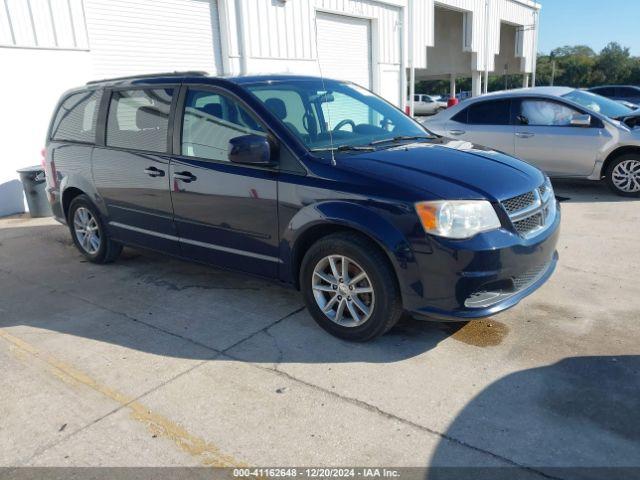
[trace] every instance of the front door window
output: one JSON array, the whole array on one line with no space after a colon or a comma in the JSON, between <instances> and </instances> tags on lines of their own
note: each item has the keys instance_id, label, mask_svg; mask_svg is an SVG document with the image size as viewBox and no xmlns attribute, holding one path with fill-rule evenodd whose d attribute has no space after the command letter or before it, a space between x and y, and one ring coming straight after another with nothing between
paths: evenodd
<instances>
[{"instance_id":1,"label":"front door window","mask_svg":"<svg viewBox=\"0 0 640 480\"><path fill-rule=\"evenodd\" d=\"M256 134L266 136L264 129L244 107L236 100L227 96L208 91L189 90L186 100L183 120L181 150L182 155L192 157L221 161L228 161L229 141L236 137L251 134Z\"/></svg>"}]
</instances>

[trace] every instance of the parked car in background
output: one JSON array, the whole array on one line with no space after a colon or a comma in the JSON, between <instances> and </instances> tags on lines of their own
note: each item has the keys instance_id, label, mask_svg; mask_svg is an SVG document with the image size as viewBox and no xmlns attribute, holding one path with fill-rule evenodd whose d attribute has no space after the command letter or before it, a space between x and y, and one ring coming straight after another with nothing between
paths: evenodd
<instances>
[{"instance_id":1,"label":"parked car in background","mask_svg":"<svg viewBox=\"0 0 640 480\"><path fill-rule=\"evenodd\" d=\"M640 87L626 85L628 86L601 86L588 89L591 92L617 101L630 103L636 105L640 105Z\"/></svg>"},{"instance_id":2,"label":"parked car in background","mask_svg":"<svg viewBox=\"0 0 640 480\"><path fill-rule=\"evenodd\" d=\"M465 140L486 146L520 158L535 165L553 177L582 178L598 181L604 178L613 191L624 196L640 196L640 116L633 110L617 102L589 92L566 87L537 87L493 93L468 100L464 103L446 110L425 123L430 130L442 136Z\"/></svg>"},{"instance_id":3,"label":"parked car in background","mask_svg":"<svg viewBox=\"0 0 640 480\"><path fill-rule=\"evenodd\" d=\"M415 115L423 116L426 115L433 115L447 108L447 102L442 100L440 97L423 94L416 94L414 97L414 111Z\"/></svg>"},{"instance_id":4,"label":"parked car in background","mask_svg":"<svg viewBox=\"0 0 640 480\"><path fill-rule=\"evenodd\" d=\"M361 341L372 339L390 329L404 311L424 316L455 320L489 316L511 307L542 285L556 268L560 215L551 183L539 169L506 155L433 136L418 123L371 92L353 84L314 77L260 76L217 78L191 73L136 77L95 82L64 94L52 118L45 151L48 191L55 218L67 224L76 246L88 260L99 264L116 260L124 244L147 248L184 258L265 277L300 289L309 312L320 326L340 338Z\"/></svg>"}]
</instances>

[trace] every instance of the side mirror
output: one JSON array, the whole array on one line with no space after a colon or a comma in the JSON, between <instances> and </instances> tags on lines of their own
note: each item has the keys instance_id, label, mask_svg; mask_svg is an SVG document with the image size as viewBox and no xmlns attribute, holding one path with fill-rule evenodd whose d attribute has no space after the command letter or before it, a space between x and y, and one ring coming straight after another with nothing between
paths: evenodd
<instances>
[{"instance_id":1,"label":"side mirror","mask_svg":"<svg viewBox=\"0 0 640 480\"><path fill-rule=\"evenodd\" d=\"M586 127L590 127L592 122L592 117L588 114L578 114L571 117L570 125L576 127L580 127L584 128Z\"/></svg>"},{"instance_id":2,"label":"side mirror","mask_svg":"<svg viewBox=\"0 0 640 480\"><path fill-rule=\"evenodd\" d=\"M271 146L267 138L259 135L251 134L232 138L229 142L229 152L228 157L231 162L240 164L268 166L273 164L271 157Z\"/></svg>"}]
</instances>

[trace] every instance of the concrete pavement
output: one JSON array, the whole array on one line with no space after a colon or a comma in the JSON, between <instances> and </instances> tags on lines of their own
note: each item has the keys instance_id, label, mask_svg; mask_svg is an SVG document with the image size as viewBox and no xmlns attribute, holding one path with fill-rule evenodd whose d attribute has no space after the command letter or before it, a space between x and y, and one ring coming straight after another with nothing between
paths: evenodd
<instances>
[{"instance_id":1,"label":"concrete pavement","mask_svg":"<svg viewBox=\"0 0 640 480\"><path fill-rule=\"evenodd\" d=\"M557 195L564 197L559 269L547 285L513 309L488 320L459 324L426 323L407 318L386 336L370 344L352 344L332 338L313 323L297 292L251 278L127 248L121 260L105 267L87 263L73 247L67 230L53 221L22 218L0 219L0 462L0 466L326 465L393 466L510 466L533 478L572 476L546 470L550 467L640 466L640 285L638 281L640 220L640 201L617 198L600 185L557 183Z\"/></svg>"}]
</instances>

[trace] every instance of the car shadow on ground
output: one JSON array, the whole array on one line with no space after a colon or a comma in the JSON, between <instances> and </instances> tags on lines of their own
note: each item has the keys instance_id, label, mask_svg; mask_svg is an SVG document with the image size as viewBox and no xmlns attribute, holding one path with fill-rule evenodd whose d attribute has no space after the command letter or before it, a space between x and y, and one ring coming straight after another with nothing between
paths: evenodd
<instances>
[{"instance_id":1,"label":"car shadow on ground","mask_svg":"<svg viewBox=\"0 0 640 480\"><path fill-rule=\"evenodd\" d=\"M591 479L613 478L618 479L637 478L640 471L640 355L625 356L598 356L566 358L548 366L520 371L506 376L487 387L467 404L449 427L428 464L434 467L455 465L458 444L482 445L482 449L493 452L499 457L513 461L511 467L523 466L527 468L505 469L475 468L435 468L427 478L441 480L459 478L490 479L538 478Z\"/></svg>"},{"instance_id":2,"label":"car shadow on ground","mask_svg":"<svg viewBox=\"0 0 640 480\"><path fill-rule=\"evenodd\" d=\"M610 202L614 203L639 202L640 198L636 197L623 197L612 192L604 181L575 180L563 179L552 179L552 183L558 200L562 203L567 202L578 203Z\"/></svg>"},{"instance_id":3,"label":"car shadow on ground","mask_svg":"<svg viewBox=\"0 0 640 480\"><path fill-rule=\"evenodd\" d=\"M334 338L317 326L305 309L299 292L261 279L176 259L144 250L125 248L120 259L109 265L95 265L86 261L74 247L66 227L53 225L0 229L0 328L29 327L26 332L56 332L164 356L210 360L221 353L235 358L258 363L336 363L355 362L384 363L397 362L423 354L451 336L465 343L481 346L498 345L508 331L498 322L445 323L424 321L405 315L393 329L381 338L369 343L351 343Z\"/></svg>"}]
</instances>

